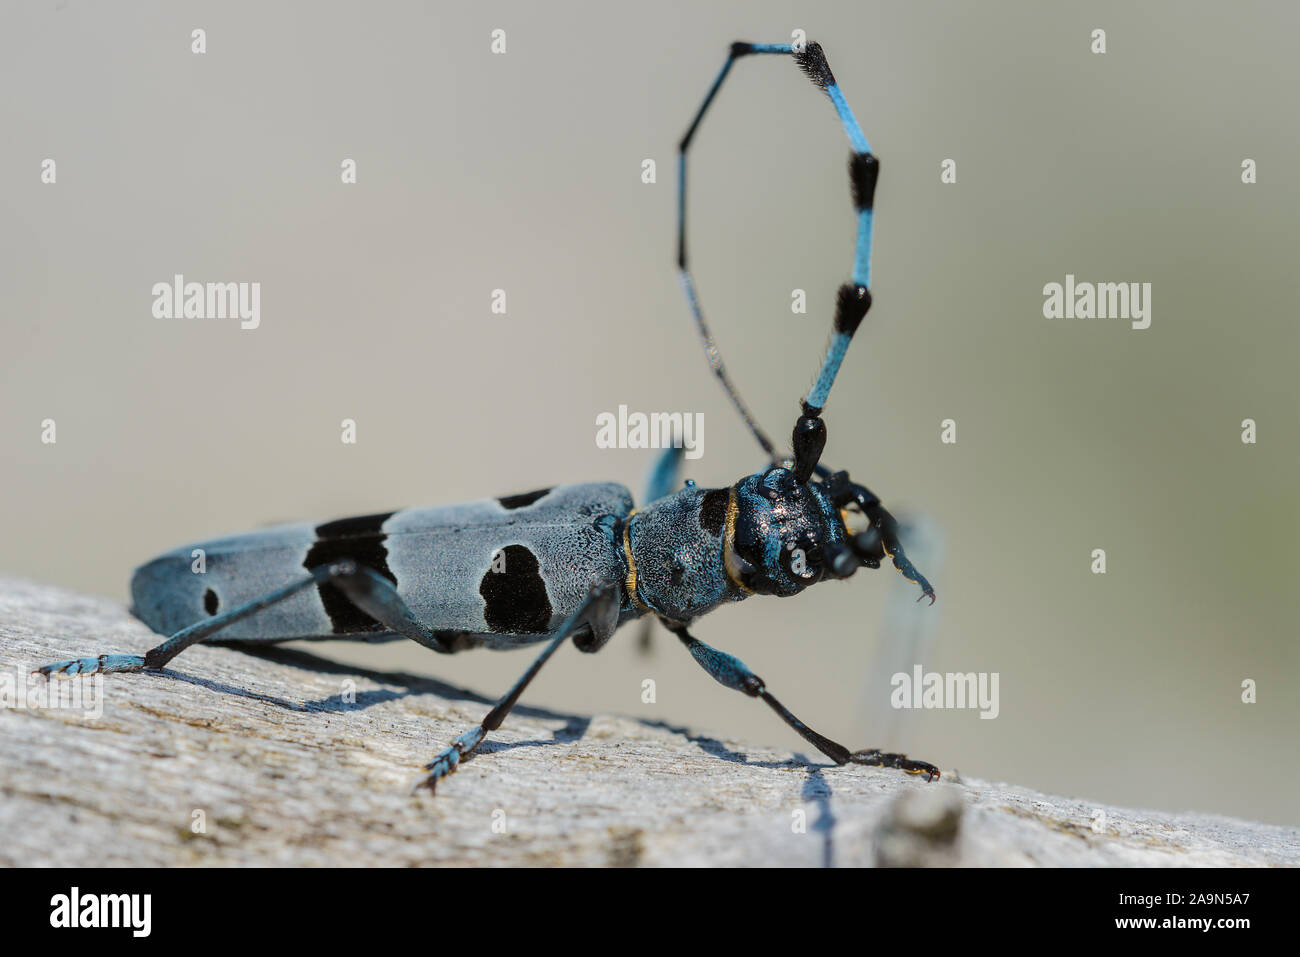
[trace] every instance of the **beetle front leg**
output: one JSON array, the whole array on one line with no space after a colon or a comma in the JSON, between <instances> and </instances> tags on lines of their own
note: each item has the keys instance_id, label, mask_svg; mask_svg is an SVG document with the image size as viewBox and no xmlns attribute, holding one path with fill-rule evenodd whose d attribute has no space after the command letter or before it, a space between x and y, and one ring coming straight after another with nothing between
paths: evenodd
<instances>
[{"instance_id":1,"label":"beetle front leg","mask_svg":"<svg viewBox=\"0 0 1300 957\"><path fill-rule=\"evenodd\" d=\"M908 759L905 755L882 752L876 748L854 752L816 732L797 717L767 690L764 682L743 661L692 637L683 625L671 628L705 671L724 686L764 700L785 722L820 751L839 765L850 763L895 768L914 774L925 774L929 781L941 776L940 769L926 762Z\"/></svg>"},{"instance_id":2,"label":"beetle front leg","mask_svg":"<svg viewBox=\"0 0 1300 957\"><path fill-rule=\"evenodd\" d=\"M853 503L871 522L870 528L850 538L851 549L867 567L879 568L884 557L890 558L898 571L908 580L921 588L922 594L917 600L928 598L932 606L936 599L934 590L926 578L918 571L905 554L899 535L897 521L883 506L877 496L864 486L850 481L847 472L838 472L828 476L828 489L835 504L842 508Z\"/></svg>"},{"instance_id":3,"label":"beetle front leg","mask_svg":"<svg viewBox=\"0 0 1300 957\"><path fill-rule=\"evenodd\" d=\"M888 768L896 768L915 774L926 773L928 781L940 776L939 769L928 763L909 759L906 755L901 753L883 752L879 749L865 749L853 753L849 758L853 763Z\"/></svg>"}]
</instances>

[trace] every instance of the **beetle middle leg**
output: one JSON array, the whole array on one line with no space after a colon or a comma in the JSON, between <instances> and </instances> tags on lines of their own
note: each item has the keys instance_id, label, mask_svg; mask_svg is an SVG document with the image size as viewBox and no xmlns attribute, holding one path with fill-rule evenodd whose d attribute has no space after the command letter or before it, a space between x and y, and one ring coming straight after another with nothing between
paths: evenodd
<instances>
[{"instance_id":1,"label":"beetle middle leg","mask_svg":"<svg viewBox=\"0 0 1300 957\"><path fill-rule=\"evenodd\" d=\"M524 691L546 662L565 640L579 632L584 625L590 627L596 647L604 642L616 627L619 611L620 586L615 582L594 588L584 602L561 626L542 652L502 699L490 710L479 725L462 734L424 767L429 773L423 784L434 790L438 781L454 771L463 757L475 749L490 732L499 728Z\"/></svg>"},{"instance_id":2,"label":"beetle middle leg","mask_svg":"<svg viewBox=\"0 0 1300 957\"><path fill-rule=\"evenodd\" d=\"M764 700L785 722L820 751L839 765L850 763L896 768L912 774L925 774L930 781L940 776L940 770L927 762L912 760L901 754L883 752L878 749L870 749L854 752L816 732L792 713L767 690L764 681L753 673L744 662L691 636L684 626L677 625L671 628L705 671L724 686Z\"/></svg>"},{"instance_id":3,"label":"beetle middle leg","mask_svg":"<svg viewBox=\"0 0 1300 957\"><path fill-rule=\"evenodd\" d=\"M684 454L684 447L677 445L672 445L661 451L648 473L644 501L645 505L649 505L675 491L679 482Z\"/></svg>"}]
</instances>

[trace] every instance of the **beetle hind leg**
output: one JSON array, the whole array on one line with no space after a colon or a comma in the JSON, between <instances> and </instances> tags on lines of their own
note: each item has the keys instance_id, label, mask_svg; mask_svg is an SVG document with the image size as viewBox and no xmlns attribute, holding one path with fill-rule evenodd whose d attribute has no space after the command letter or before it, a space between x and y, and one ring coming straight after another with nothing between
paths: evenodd
<instances>
[{"instance_id":1,"label":"beetle hind leg","mask_svg":"<svg viewBox=\"0 0 1300 957\"><path fill-rule=\"evenodd\" d=\"M60 661L36 668L32 672L48 676L71 676L104 673L136 672L161 669L184 650L217 634L224 628L282 601L303 590L328 582L340 588L352 602L393 631L436 651L449 654L456 649L418 621L388 580L371 569L350 559L340 559L317 567L301 578L252 600L183 629L143 655L111 654Z\"/></svg>"},{"instance_id":2,"label":"beetle hind leg","mask_svg":"<svg viewBox=\"0 0 1300 957\"><path fill-rule=\"evenodd\" d=\"M122 654L108 654L95 657L86 657L57 662L41 666L32 672L48 676L57 675L64 676L72 676L141 671L145 666L145 657L140 655Z\"/></svg>"},{"instance_id":3,"label":"beetle hind leg","mask_svg":"<svg viewBox=\"0 0 1300 957\"><path fill-rule=\"evenodd\" d=\"M54 663L36 668L32 672L50 676L72 676L82 674L129 672L160 669L184 650L235 622L247 617L327 578L335 569L314 570L310 575L274 590L256 599L183 629L143 655L109 654Z\"/></svg>"}]
</instances>

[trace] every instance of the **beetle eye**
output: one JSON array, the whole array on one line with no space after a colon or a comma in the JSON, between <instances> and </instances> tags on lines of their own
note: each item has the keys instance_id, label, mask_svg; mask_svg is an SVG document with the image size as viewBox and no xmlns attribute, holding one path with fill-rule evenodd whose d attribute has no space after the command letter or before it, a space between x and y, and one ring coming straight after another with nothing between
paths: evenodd
<instances>
[{"instance_id":1,"label":"beetle eye","mask_svg":"<svg viewBox=\"0 0 1300 957\"><path fill-rule=\"evenodd\" d=\"M821 546L807 536L801 536L799 540L790 544L784 551L786 569L796 581L811 581L820 577L823 558Z\"/></svg>"}]
</instances>

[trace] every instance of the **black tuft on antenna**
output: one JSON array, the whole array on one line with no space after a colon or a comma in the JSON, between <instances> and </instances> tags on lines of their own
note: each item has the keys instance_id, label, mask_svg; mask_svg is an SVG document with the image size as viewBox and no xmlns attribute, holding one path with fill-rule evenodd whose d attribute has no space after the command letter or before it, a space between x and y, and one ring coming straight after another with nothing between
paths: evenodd
<instances>
[{"instance_id":1,"label":"black tuft on antenna","mask_svg":"<svg viewBox=\"0 0 1300 957\"><path fill-rule=\"evenodd\" d=\"M819 43L813 42L807 44L803 50L793 55L799 67L820 89L824 90L829 86L835 84L835 80Z\"/></svg>"}]
</instances>

